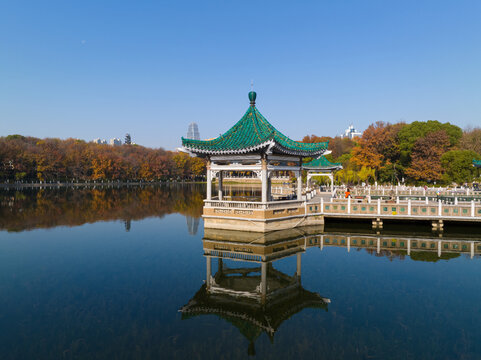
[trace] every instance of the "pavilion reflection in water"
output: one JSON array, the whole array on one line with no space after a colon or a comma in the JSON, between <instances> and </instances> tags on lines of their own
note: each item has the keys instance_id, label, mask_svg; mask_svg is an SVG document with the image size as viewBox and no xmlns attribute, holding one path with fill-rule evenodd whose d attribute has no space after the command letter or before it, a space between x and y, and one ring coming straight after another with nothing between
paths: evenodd
<instances>
[{"instance_id":1,"label":"pavilion reflection in water","mask_svg":"<svg viewBox=\"0 0 481 360\"><path fill-rule=\"evenodd\" d=\"M306 308L317 308L327 311L330 300L316 293L303 288L301 282L301 257L306 248L306 238L297 230L263 234L210 229L206 229L203 244L206 261L206 278L205 283L187 304L180 309L183 319L201 315L216 315L234 325L249 341L248 354L255 354L254 342L264 331L273 342L275 333L283 322L295 314ZM296 271L292 276L277 270L273 262L296 255ZM217 259L217 270L213 275L212 268L212 259ZM241 267L229 266L229 262L242 262Z\"/></svg>"}]
</instances>

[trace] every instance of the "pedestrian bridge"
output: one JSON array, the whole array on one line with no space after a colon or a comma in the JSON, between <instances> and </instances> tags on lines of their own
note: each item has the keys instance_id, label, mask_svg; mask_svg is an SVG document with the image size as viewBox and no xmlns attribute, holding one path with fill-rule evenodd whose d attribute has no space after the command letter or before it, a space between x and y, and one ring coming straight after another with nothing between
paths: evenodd
<instances>
[{"instance_id":1,"label":"pedestrian bridge","mask_svg":"<svg viewBox=\"0 0 481 360\"><path fill-rule=\"evenodd\" d=\"M323 198L314 198L308 205L307 212L312 213L317 212L327 218L362 219L371 219L373 222L373 227L378 227L382 228L383 220L431 221L434 229L443 229L444 221L465 222L481 222L481 205L473 200L469 202L458 202L455 204L445 204L440 200L436 202L426 199L422 201L404 200L388 201L380 199L374 200L365 199L356 201L355 199L332 199L326 202Z\"/></svg>"},{"instance_id":2,"label":"pedestrian bridge","mask_svg":"<svg viewBox=\"0 0 481 360\"><path fill-rule=\"evenodd\" d=\"M417 221L430 222L433 230L443 230L445 222L468 223L481 224L481 203L474 200L446 204L440 200L436 201L427 197L423 200L401 200L399 196L394 200L387 200L379 198L375 200L370 197L359 199L327 199L318 194L312 197L308 195L307 200L260 202L227 201L223 200L206 200L203 213L205 228L212 228L264 232L288 229L295 227L323 224L330 219L338 219L349 221L371 221L373 228L383 228L384 221Z\"/></svg>"}]
</instances>

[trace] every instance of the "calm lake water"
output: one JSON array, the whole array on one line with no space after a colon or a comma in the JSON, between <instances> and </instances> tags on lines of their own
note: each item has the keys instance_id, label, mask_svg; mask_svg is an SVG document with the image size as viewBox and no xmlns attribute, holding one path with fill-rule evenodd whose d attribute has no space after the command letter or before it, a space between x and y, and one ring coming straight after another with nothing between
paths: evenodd
<instances>
[{"instance_id":1,"label":"calm lake water","mask_svg":"<svg viewBox=\"0 0 481 360\"><path fill-rule=\"evenodd\" d=\"M402 250L376 250L376 241L397 244L408 239L406 227L401 235L374 234L369 228L360 230L338 227L281 234L270 249L258 245L247 261L223 260L222 265L214 255L211 266L215 286L230 292L209 296L205 292L207 246L219 252L245 245L235 245L253 235L204 232L201 216L204 186L178 185L111 189L0 190L0 359L244 359L249 357L267 359L481 359L481 258L470 254L470 243L439 255L433 245L436 237L428 233L416 238L420 250L413 250L410 257ZM261 307L257 300L234 295L256 292L261 276L254 251L270 251L274 260L267 270L267 291L272 294ZM446 238L480 240L475 236L446 234Z\"/></svg>"}]
</instances>

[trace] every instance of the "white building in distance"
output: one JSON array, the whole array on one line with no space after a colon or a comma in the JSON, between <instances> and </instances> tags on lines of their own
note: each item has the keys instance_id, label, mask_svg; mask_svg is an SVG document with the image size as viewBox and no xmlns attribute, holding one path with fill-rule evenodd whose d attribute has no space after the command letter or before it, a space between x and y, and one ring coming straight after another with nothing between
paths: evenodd
<instances>
[{"instance_id":1,"label":"white building in distance","mask_svg":"<svg viewBox=\"0 0 481 360\"><path fill-rule=\"evenodd\" d=\"M118 146L122 145L122 143L121 139L117 138L112 138L111 140L110 138L109 144L112 146Z\"/></svg>"},{"instance_id":2,"label":"white building in distance","mask_svg":"<svg viewBox=\"0 0 481 360\"><path fill-rule=\"evenodd\" d=\"M107 144L107 141L104 139L97 138L92 141L96 144Z\"/></svg>"},{"instance_id":3,"label":"white building in distance","mask_svg":"<svg viewBox=\"0 0 481 360\"><path fill-rule=\"evenodd\" d=\"M362 132L357 131L352 124L344 131L344 133L339 136L342 138L348 138L352 140L353 138L362 136Z\"/></svg>"}]
</instances>

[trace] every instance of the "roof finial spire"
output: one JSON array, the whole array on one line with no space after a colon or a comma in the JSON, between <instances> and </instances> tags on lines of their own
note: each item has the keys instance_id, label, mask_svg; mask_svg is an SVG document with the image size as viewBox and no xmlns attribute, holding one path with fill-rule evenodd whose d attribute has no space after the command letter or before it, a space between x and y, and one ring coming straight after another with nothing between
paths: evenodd
<instances>
[{"instance_id":1,"label":"roof finial spire","mask_svg":"<svg viewBox=\"0 0 481 360\"><path fill-rule=\"evenodd\" d=\"M257 93L253 91L254 82L255 81L251 80L251 90L248 95L250 101L250 105L253 107L255 107L256 94Z\"/></svg>"}]
</instances>

